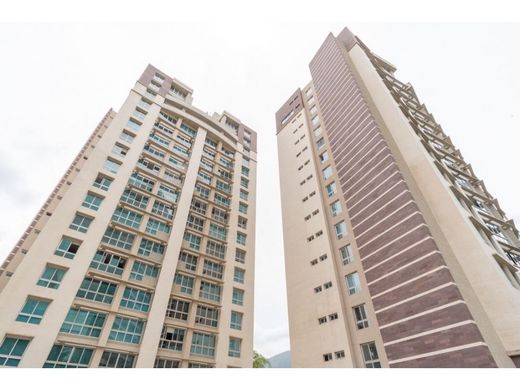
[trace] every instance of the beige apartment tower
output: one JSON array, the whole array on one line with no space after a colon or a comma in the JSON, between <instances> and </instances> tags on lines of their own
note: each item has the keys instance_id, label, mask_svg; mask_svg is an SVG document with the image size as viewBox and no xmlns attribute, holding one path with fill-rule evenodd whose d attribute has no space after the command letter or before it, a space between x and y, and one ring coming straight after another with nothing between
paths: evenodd
<instances>
[{"instance_id":1,"label":"beige apartment tower","mask_svg":"<svg viewBox=\"0 0 520 390\"><path fill-rule=\"evenodd\" d=\"M0 269L0 366L17 367L252 367L256 172L256 134L228 112L210 115L192 106L192 89L149 65L129 94L118 113L109 110L82 149Z\"/></svg>"},{"instance_id":2,"label":"beige apartment tower","mask_svg":"<svg viewBox=\"0 0 520 390\"><path fill-rule=\"evenodd\" d=\"M347 28L336 37L330 33L310 63L312 82L295 92L276 114L292 363L294 367L511 367L520 366L520 244L518 231L442 129L417 97L412 86L398 80L394 74L396 68L372 52Z\"/></svg>"}]
</instances>

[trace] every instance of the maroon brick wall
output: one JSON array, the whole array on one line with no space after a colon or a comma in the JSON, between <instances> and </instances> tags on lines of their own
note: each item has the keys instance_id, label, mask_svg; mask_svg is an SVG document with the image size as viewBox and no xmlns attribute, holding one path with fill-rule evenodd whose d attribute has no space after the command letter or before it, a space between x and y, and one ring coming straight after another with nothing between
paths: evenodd
<instances>
[{"instance_id":1,"label":"maroon brick wall","mask_svg":"<svg viewBox=\"0 0 520 390\"><path fill-rule=\"evenodd\" d=\"M345 48L349 49L356 44L355 36L346 31L337 40L331 33L327 38L310 64L315 93L322 115L322 120L336 167L342 190L371 295L382 294L372 299L384 343L394 342L384 347L392 367L496 367L495 363L476 326L450 273L377 123L374 118L344 54ZM434 331L439 328L464 322L468 323L443 330ZM447 304L451 306L429 313L424 313ZM461 348L453 352L443 353L446 348ZM403 322L393 323L410 316L414 317ZM418 357L398 363L399 359L414 357ZM432 332L426 335L420 335L424 332ZM405 268L391 274L401 267Z\"/></svg>"}]
</instances>

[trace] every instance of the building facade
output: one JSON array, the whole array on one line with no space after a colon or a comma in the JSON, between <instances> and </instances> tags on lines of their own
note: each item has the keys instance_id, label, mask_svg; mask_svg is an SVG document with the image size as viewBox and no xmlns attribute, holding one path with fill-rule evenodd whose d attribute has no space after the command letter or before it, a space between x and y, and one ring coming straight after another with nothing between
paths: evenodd
<instances>
[{"instance_id":1,"label":"building facade","mask_svg":"<svg viewBox=\"0 0 520 390\"><path fill-rule=\"evenodd\" d=\"M192 106L192 89L149 65L131 91L118 113L110 110L102 120L0 269L0 367L252 367L256 172L256 134L228 112L210 115Z\"/></svg>"},{"instance_id":2,"label":"building facade","mask_svg":"<svg viewBox=\"0 0 520 390\"><path fill-rule=\"evenodd\" d=\"M312 82L294 93L276 114L290 336L293 367L511 367L520 366L520 244L518 231L445 133L415 94L413 87L398 80L395 67L372 52L347 28L336 37L330 33L310 63Z\"/></svg>"}]
</instances>

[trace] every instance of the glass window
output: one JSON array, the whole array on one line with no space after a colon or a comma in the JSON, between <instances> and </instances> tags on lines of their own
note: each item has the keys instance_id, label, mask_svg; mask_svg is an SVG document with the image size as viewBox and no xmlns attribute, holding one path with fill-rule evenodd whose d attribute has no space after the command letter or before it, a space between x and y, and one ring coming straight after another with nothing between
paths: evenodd
<instances>
[{"instance_id":1,"label":"glass window","mask_svg":"<svg viewBox=\"0 0 520 390\"><path fill-rule=\"evenodd\" d=\"M139 289L128 287L126 287L123 296L121 300L120 307L126 308L132 310L144 312L148 312L150 306L151 298L151 293Z\"/></svg>"},{"instance_id":2,"label":"glass window","mask_svg":"<svg viewBox=\"0 0 520 390\"><path fill-rule=\"evenodd\" d=\"M220 302L221 287L218 285L204 281L202 281L200 287L199 298L205 299L217 302Z\"/></svg>"},{"instance_id":3,"label":"glass window","mask_svg":"<svg viewBox=\"0 0 520 390\"><path fill-rule=\"evenodd\" d=\"M249 221L245 218L240 216L238 218L238 227L243 229L247 229L247 221Z\"/></svg>"},{"instance_id":4,"label":"glass window","mask_svg":"<svg viewBox=\"0 0 520 390\"><path fill-rule=\"evenodd\" d=\"M89 217L76 213L76 214L72 222L69 226L70 229L76 230L83 233L86 233L93 219L93 218Z\"/></svg>"},{"instance_id":5,"label":"glass window","mask_svg":"<svg viewBox=\"0 0 520 390\"><path fill-rule=\"evenodd\" d=\"M141 173L133 172L128 182L128 184L132 185L138 188L151 192L153 189L155 182L152 180L140 174Z\"/></svg>"},{"instance_id":6,"label":"glass window","mask_svg":"<svg viewBox=\"0 0 520 390\"><path fill-rule=\"evenodd\" d=\"M237 232L236 241L237 243L242 245L246 245L246 235L240 232Z\"/></svg>"},{"instance_id":7,"label":"glass window","mask_svg":"<svg viewBox=\"0 0 520 390\"><path fill-rule=\"evenodd\" d=\"M248 205L242 202L239 202L239 211L244 214L247 214L248 210Z\"/></svg>"},{"instance_id":8,"label":"glass window","mask_svg":"<svg viewBox=\"0 0 520 390\"><path fill-rule=\"evenodd\" d=\"M191 205L191 210L192 210L200 214L201 214L205 215L207 210L207 204L196 199L193 199Z\"/></svg>"},{"instance_id":9,"label":"glass window","mask_svg":"<svg viewBox=\"0 0 520 390\"><path fill-rule=\"evenodd\" d=\"M93 186L105 191L107 191L113 181L113 180L107 177L100 174L98 174L93 184Z\"/></svg>"},{"instance_id":10,"label":"glass window","mask_svg":"<svg viewBox=\"0 0 520 390\"><path fill-rule=\"evenodd\" d=\"M319 137L321 135L322 131L321 127L316 127L318 128L314 129L314 133L315 137Z\"/></svg>"},{"instance_id":11,"label":"glass window","mask_svg":"<svg viewBox=\"0 0 520 390\"><path fill-rule=\"evenodd\" d=\"M97 338L99 337L104 326L107 315L104 313L81 309L71 308L68 313L64 321L60 330L61 333L65 333Z\"/></svg>"},{"instance_id":12,"label":"glass window","mask_svg":"<svg viewBox=\"0 0 520 390\"><path fill-rule=\"evenodd\" d=\"M232 303L238 305L242 306L243 305L244 297L244 291L236 288L233 288Z\"/></svg>"},{"instance_id":13,"label":"glass window","mask_svg":"<svg viewBox=\"0 0 520 390\"><path fill-rule=\"evenodd\" d=\"M232 329L241 330L242 330L242 326L243 314L238 312L232 311L231 313L231 317L230 326Z\"/></svg>"},{"instance_id":14,"label":"glass window","mask_svg":"<svg viewBox=\"0 0 520 390\"><path fill-rule=\"evenodd\" d=\"M197 308L195 322L196 324L203 325L211 327L218 327L218 322L219 312L217 308L201 305L197 305Z\"/></svg>"},{"instance_id":15,"label":"glass window","mask_svg":"<svg viewBox=\"0 0 520 390\"><path fill-rule=\"evenodd\" d=\"M245 263L245 260L246 252L242 250L237 248L235 252L235 261L236 261L240 263Z\"/></svg>"},{"instance_id":16,"label":"glass window","mask_svg":"<svg viewBox=\"0 0 520 390\"><path fill-rule=\"evenodd\" d=\"M328 180L332 175L332 168L333 167L329 166L322 170L323 174L323 178L324 180Z\"/></svg>"},{"instance_id":17,"label":"glass window","mask_svg":"<svg viewBox=\"0 0 520 390\"><path fill-rule=\"evenodd\" d=\"M40 278L37 283L38 287L39 286L55 289L58 289L63 278L65 274L66 270L52 265L47 264Z\"/></svg>"},{"instance_id":18,"label":"glass window","mask_svg":"<svg viewBox=\"0 0 520 390\"><path fill-rule=\"evenodd\" d=\"M335 230L337 238L340 239L346 236L347 234L347 230L346 223L343 221L335 225Z\"/></svg>"},{"instance_id":19,"label":"glass window","mask_svg":"<svg viewBox=\"0 0 520 390\"><path fill-rule=\"evenodd\" d=\"M141 240L140 246L138 250L138 254L145 256L149 256L153 253L155 254L162 255L164 254L165 246L159 243L143 238Z\"/></svg>"},{"instance_id":20,"label":"glass window","mask_svg":"<svg viewBox=\"0 0 520 390\"><path fill-rule=\"evenodd\" d=\"M215 353L216 337L213 335L196 332L193 332L192 343L190 352L194 355L198 355L214 357Z\"/></svg>"},{"instance_id":21,"label":"glass window","mask_svg":"<svg viewBox=\"0 0 520 390\"><path fill-rule=\"evenodd\" d=\"M235 357L239 358L241 354L241 339L230 337L229 341L229 345L228 356L231 357Z\"/></svg>"},{"instance_id":22,"label":"glass window","mask_svg":"<svg viewBox=\"0 0 520 390\"><path fill-rule=\"evenodd\" d=\"M374 342L370 342L370 343L361 344L361 348L364 362L365 363L365 367L370 368L381 368L381 366L378 355L377 350L377 349Z\"/></svg>"},{"instance_id":23,"label":"glass window","mask_svg":"<svg viewBox=\"0 0 520 390\"><path fill-rule=\"evenodd\" d=\"M111 340L125 343L138 344L140 343L143 330L144 326L144 322L140 320L119 316L116 316L109 336L109 340Z\"/></svg>"},{"instance_id":24,"label":"glass window","mask_svg":"<svg viewBox=\"0 0 520 390\"><path fill-rule=\"evenodd\" d=\"M120 157L125 157L128 151L130 149L126 147L118 144L115 144L112 149L112 153Z\"/></svg>"},{"instance_id":25,"label":"glass window","mask_svg":"<svg viewBox=\"0 0 520 390\"><path fill-rule=\"evenodd\" d=\"M174 281L174 283L180 286L180 292L186 294L191 295L193 291L194 279L195 278L182 274L176 273Z\"/></svg>"},{"instance_id":26,"label":"glass window","mask_svg":"<svg viewBox=\"0 0 520 390\"><path fill-rule=\"evenodd\" d=\"M344 265L351 263L353 259L352 250L350 245L347 245L340 248L340 253L343 264Z\"/></svg>"},{"instance_id":27,"label":"glass window","mask_svg":"<svg viewBox=\"0 0 520 390\"><path fill-rule=\"evenodd\" d=\"M356 322L357 328L360 329L367 328L369 325L367 316L366 312L366 308L365 304L361 304L361 305L354 307L353 308L354 317Z\"/></svg>"},{"instance_id":28,"label":"glass window","mask_svg":"<svg viewBox=\"0 0 520 390\"><path fill-rule=\"evenodd\" d=\"M164 326L162 331L160 340L159 344L159 348L171 350L176 351L182 351L185 334L186 330L184 329Z\"/></svg>"},{"instance_id":29,"label":"glass window","mask_svg":"<svg viewBox=\"0 0 520 390\"><path fill-rule=\"evenodd\" d=\"M150 234L155 235L160 232L162 233L169 234L171 230L171 229L170 225L152 218L150 217L148 220L145 231L146 232Z\"/></svg>"},{"instance_id":30,"label":"glass window","mask_svg":"<svg viewBox=\"0 0 520 390\"><path fill-rule=\"evenodd\" d=\"M103 168L108 171L115 174L117 173L119 168L120 168L121 164L115 161L108 159L104 162Z\"/></svg>"},{"instance_id":31,"label":"glass window","mask_svg":"<svg viewBox=\"0 0 520 390\"><path fill-rule=\"evenodd\" d=\"M166 313L166 317L172 318L183 321L187 321L189 314L190 302L184 301L176 298L170 297Z\"/></svg>"},{"instance_id":32,"label":"glass window","mask_svg":"<svg viewBox=\"0 0 520 390\"><path fill-rule=\"evenodd\" d=\"M29 297L26 301L22 309L18 315L15 321L28 323L33 324L40 324L44 314L50 302L45 300Z\"/></svg>"},{"instance_id":33,"label":"glass window","mask_svg":"<svg viewBox=\"0 0 520 390\"><path fill-rule=\"evenodd\" d=\"M224 267L220 264L216 262L205 259L204 261L203 270L203 275L219 279L222 279Z\"/></svg>"},{"instance_id":34,"label":"glass window","mask_svg":"<svg viewBox=\"0 0 520 390\"><path fill-rule=\"evenodd\" d=\"M158 201L156 200L154 203L152 210L152 213L163 217L172 221L175 210L174 207Z\"/></svg>"},{"instance_id":35,"label":"glass window","mask_svg":"<svg viewBox=\"0 0 520 390\"><path fill-rule=\"evenodd\" d=\"M133 265L130 275L130 279L135 280L141 281L145 278L152 278L152 279L157 277L159 271L158 267L136 260Z\"/></svg>"},{"instance_id":36,"label":"glass window","mask_svg":"<svg viewBox=\"0 0 520 390\"><path fill-rule=\"evenodd\" d=\"M127 259L118 255L113 254L102 250L98 250L95 255L90 265L90 268L97 269L104 272L120 276L122 275Z\"/></svg>"},{"instance_id":37,"label":"glass window","mask_svg":"<svg viewBox=\"0 0 520 390\"><path fill-rule=\"evenodd\" d=\"M60 242L54 254L60 256L70 259L73 259L79 248L81 244L80 242L69 238L63 237Z\"/></svg>"},{"instance_id":38,"label":"glass window","mask_svg":"<svg viewBox=\"0 0 520 390\"><path fill-rule=\"evenodd\" d=\"M349 295L352 295L357 293L361 291L361 285L358 273L354 271L354 273L349 274L345 277L347 286L348 288Z\"/></svg>"},{"instance_id":39,"label":"glass window","mask_svg":"<svg viewBox=\"0 0 520 390\"><path fill-rule=\"evenodd\" d=\"M329 159L328 152L326 151L324 152L319 156L320 160L321 163L325 162Z\"/></svg>"},{"instance_id":40,"label":"glass window","mask_svg":"<svg viewBox=\"0 0 520 390\"><path fill-rule=\"evenodd\" d=\"M336 184L337 183L333 182L326 186L326 189L328 197L329 197L333 196L336 192Z\"/></svg>"},{"instance_id":41,"label":"glass window","mask_svg":"<svg viewBox=\"0 0 520 390\"><path fill-rule=\"evenodd\" d=\"M181 252L179 258L179 260L185 269L194 272L196 271L198 260L198 256L193 255L186 252Z\"/></svg>"},{"instance_id":42,"label":"glass window","mask_svg":"<svg viewBox=\"0 0 520 390\"><path fill-rule=\"evenodd\" d=\"M341 202L338 200L337 200L330 205L331 213L333 217L339 215L342 211Z\"/></svg>"},{"instance_id":43,"label":"glass window","mask_svg":"<svg viewBox=\"0 0 520 390\"><path fill-rule=\"evenodd\" d=\"M240 199L247 201L248 199L248 192L245 191L241 189L240 192Z\"/></svg>"},{"instance_id":44,"label":"glass window","mask_svg":"<svg viewBox=\"0 0 520 390\"><path fill-rule=\"evenodd\" d=\"M109 227L107 228L103 237L102 238L102 242L121 248L128 250L131 250L135 236L136 235L130 233Z\"/></svg>"},{"instance_id":45,"label":"glass window","mask_svg":"<svg viewBox=\"0 0 520 390\"><path fill-rule=\"evenodd\" d=\"M95 350L88 348L80 347L68 345L55 344L52 348L42 368L88 368L94 351Z\"/></svg>"},{"instance_id":46,"label":"glass window","mask_svg":"<svg viewBox=\"0 0 520 390\"><path fill-rule=\"evenodd\" d=\"M325 146L325 142L324 138L320 138L317 142L317 146L319 150L320 149Z\"/></svg>"},{"instance_id":47,"label":"glass window","mask_svg":"<svg viewBox=\"0 0 520 390\"><path fill-rule=\"evenodd\" d=\"M143 195L131 190L126 189L121 197L121 200L126 203L137 207L142 209L146 209L147 206L149 201L149 197Z\"/></svg>"},{"instance_id":48,"label":"glass window","mask_svg":"<svg viewBox=\"0 0 520 390\"><path fill-rule=\"evenodd\" d=\"M114 221L136 229L139 229L143 216L143 215L130 210L125 209L121 207L117 207L113 214L112 219Z\"/></svg>"},{"instance_id":49,"label":"glass window","mask_svg":"<svg viewBox=\"0 0 520 390\"><path fill-rule=\"evenodd\" d=\"M199 250L202 239L201 237L193 234L189 232L185 232L184 236L184 240L188 243L188 247L195 250Z\"/></svg>"},{"instance_id":50,"label":"glass window","mask_svg":"<svg viewBox=\"0 0 520 390\"><path fill-rule=\"evenodd\" d=\"M160 358L156 358L154 365L154 368L180 368L180 361L176 360Z\"/></svg>"},{"instance_id":51,"label":"glass window","mask_svg":"<svg viewBox=\"0 0 520 390\"><path fill-rule=\"evenodd\" d=\"M128 132L129 131L123 130L118 138L130 144L134 140L135 136Z\"/></svg>"},{"instance_id":52,"label":"glass window","mask_svg":"<svg viewBox=\"0 0 520 390\"><path fill-rule=\"evenodd\" d=\"M225 257L225 245L221 244L211 241L207 240L206 254L213 256L220 259L224 259Z\"/></svg>"},{"instance_id":53,"label":"glass window","mask_svg":"<svg viewBox=\"0 0 520 390\"><path fill-rule=\"evenodd\" d=\"M209 234L211 237L225 241L226 241L227 237L227 229L223 227L213 223L210 223Z\"/></svg>"},{"instance_id":54,"label":"glass window","mask_svg":"<svg viewBox=\"0 0 520 390\"><path fill-rule=\"evenodd\" d=\"M141 124L140 124L134 120L133 119L129 119L127 123L127 126L133 130L135 131L139 131Z\"/></svg>"},{"instance_id":55,"label":"glass window","mask_svg":"<svg viewBox=\"0 0 520 390\"><path fill-rule=\"evenodd\" d=\"M133 367L136 355L134 354L116 352L108 351L104 351L100 360L99 367L114 368L131 368Z\"/></svg>"},{"instance_id":56,"label":"glass window","mask_svg":"<svg viewBox=\"0 0 520 390\"><path fill-rule=\"evenodd\" d=\"M117 284L111 283L104 281L87 277L83 281L77 293L77 297L98 302L107 304L111 304L117 288Z\"/></svg>"},{"instance_id":57,"label":"glass window","mask_svg":"<svg viewBox=\"0 0 520 390\"><path fill-rule=\"evenodd\" d=\"M204 227L204 219L197 217L191 214L188 216L187 225L187 226L195 230L199 231L203 231Z\"/></svg>"},{"instance_id":58,"label":"glass window","mask_svg":"<svg viewBox=\"0 0 520 390\"><path fill-rule=\"evenodd\" d=\"M229 207L230 205L230 200L227 198L218 193L215 193L214 195L214 199L215 203L221 206L225 207Z\"/></svg>"},{"instance_id":59,"label":"glass window","mask_svg":"<svg viewBox=\"0 0 520 390\"><path fill-rule=\"evenodd\" d=\"M13 337L5 337L0 347L0 367L4 366L9 367L17 367L30 341L26 339L17 338Z\"/></svg>"},{"instance_id":60,"label":"glass window","mask_svg":"<svg viewBox=\"0 0 520 390\"><path fill-rule=\"evenodd\" d=\"M174 189L162 184L160 184L159 191L158 189L157 195L173 203L177 201L178 196L178 192Z\"/></svg>"},{"instance_id":61,"label":"glass window","mask_svg":"<svg viewBox=\"0 0 520 390\"><path fill-rule=\"evenodd\" d=\"M243 285L245 278L245 270L235 267L234 270L234 281L238 283L242 283Z\"/></svg>"},{"instance_id":62,"label":"glass window","mask_svg":"<svg viewBox=\"0 0 520 390\"><path fill-rule=\"evenodd\" d=\"M92 193L88 192L85 199L82 204L82 206L93 210L96 211L98 210L103 200L103 198Z\"/></svg>"}]
</instances>

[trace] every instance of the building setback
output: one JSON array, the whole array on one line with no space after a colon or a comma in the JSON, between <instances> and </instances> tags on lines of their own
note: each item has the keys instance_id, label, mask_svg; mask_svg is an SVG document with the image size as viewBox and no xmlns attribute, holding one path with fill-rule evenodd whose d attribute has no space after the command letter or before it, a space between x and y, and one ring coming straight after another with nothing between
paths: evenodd
<instances>
[{"instance_id":1,"label":"building setback","mask_svg":"<svg viewBox=\"0 0 520 390\"><path fill-rule=\"evenodd\" d=\"M256 172L256 134L228 112L210 115L192 106L192 89L149 65L131 91L119 112L108 111L0 269L0 366L45 367L252 367Z\"/></svg>"},{"instance_id":2,"label":"building setback","mask_svg":"<svg viewBox=\"0 0 520 390\"><path fill-rule=\"evenodd\" d=\"M511 367L520 366L520 244L517 230L456 148L417 97L412 86L399 81L394 75L395 67L373 53L347 28L336 37L330 33L310 63L312 82L295 92L276 114L291 348L293 367Z\"/></svg>"}]
</instances>

